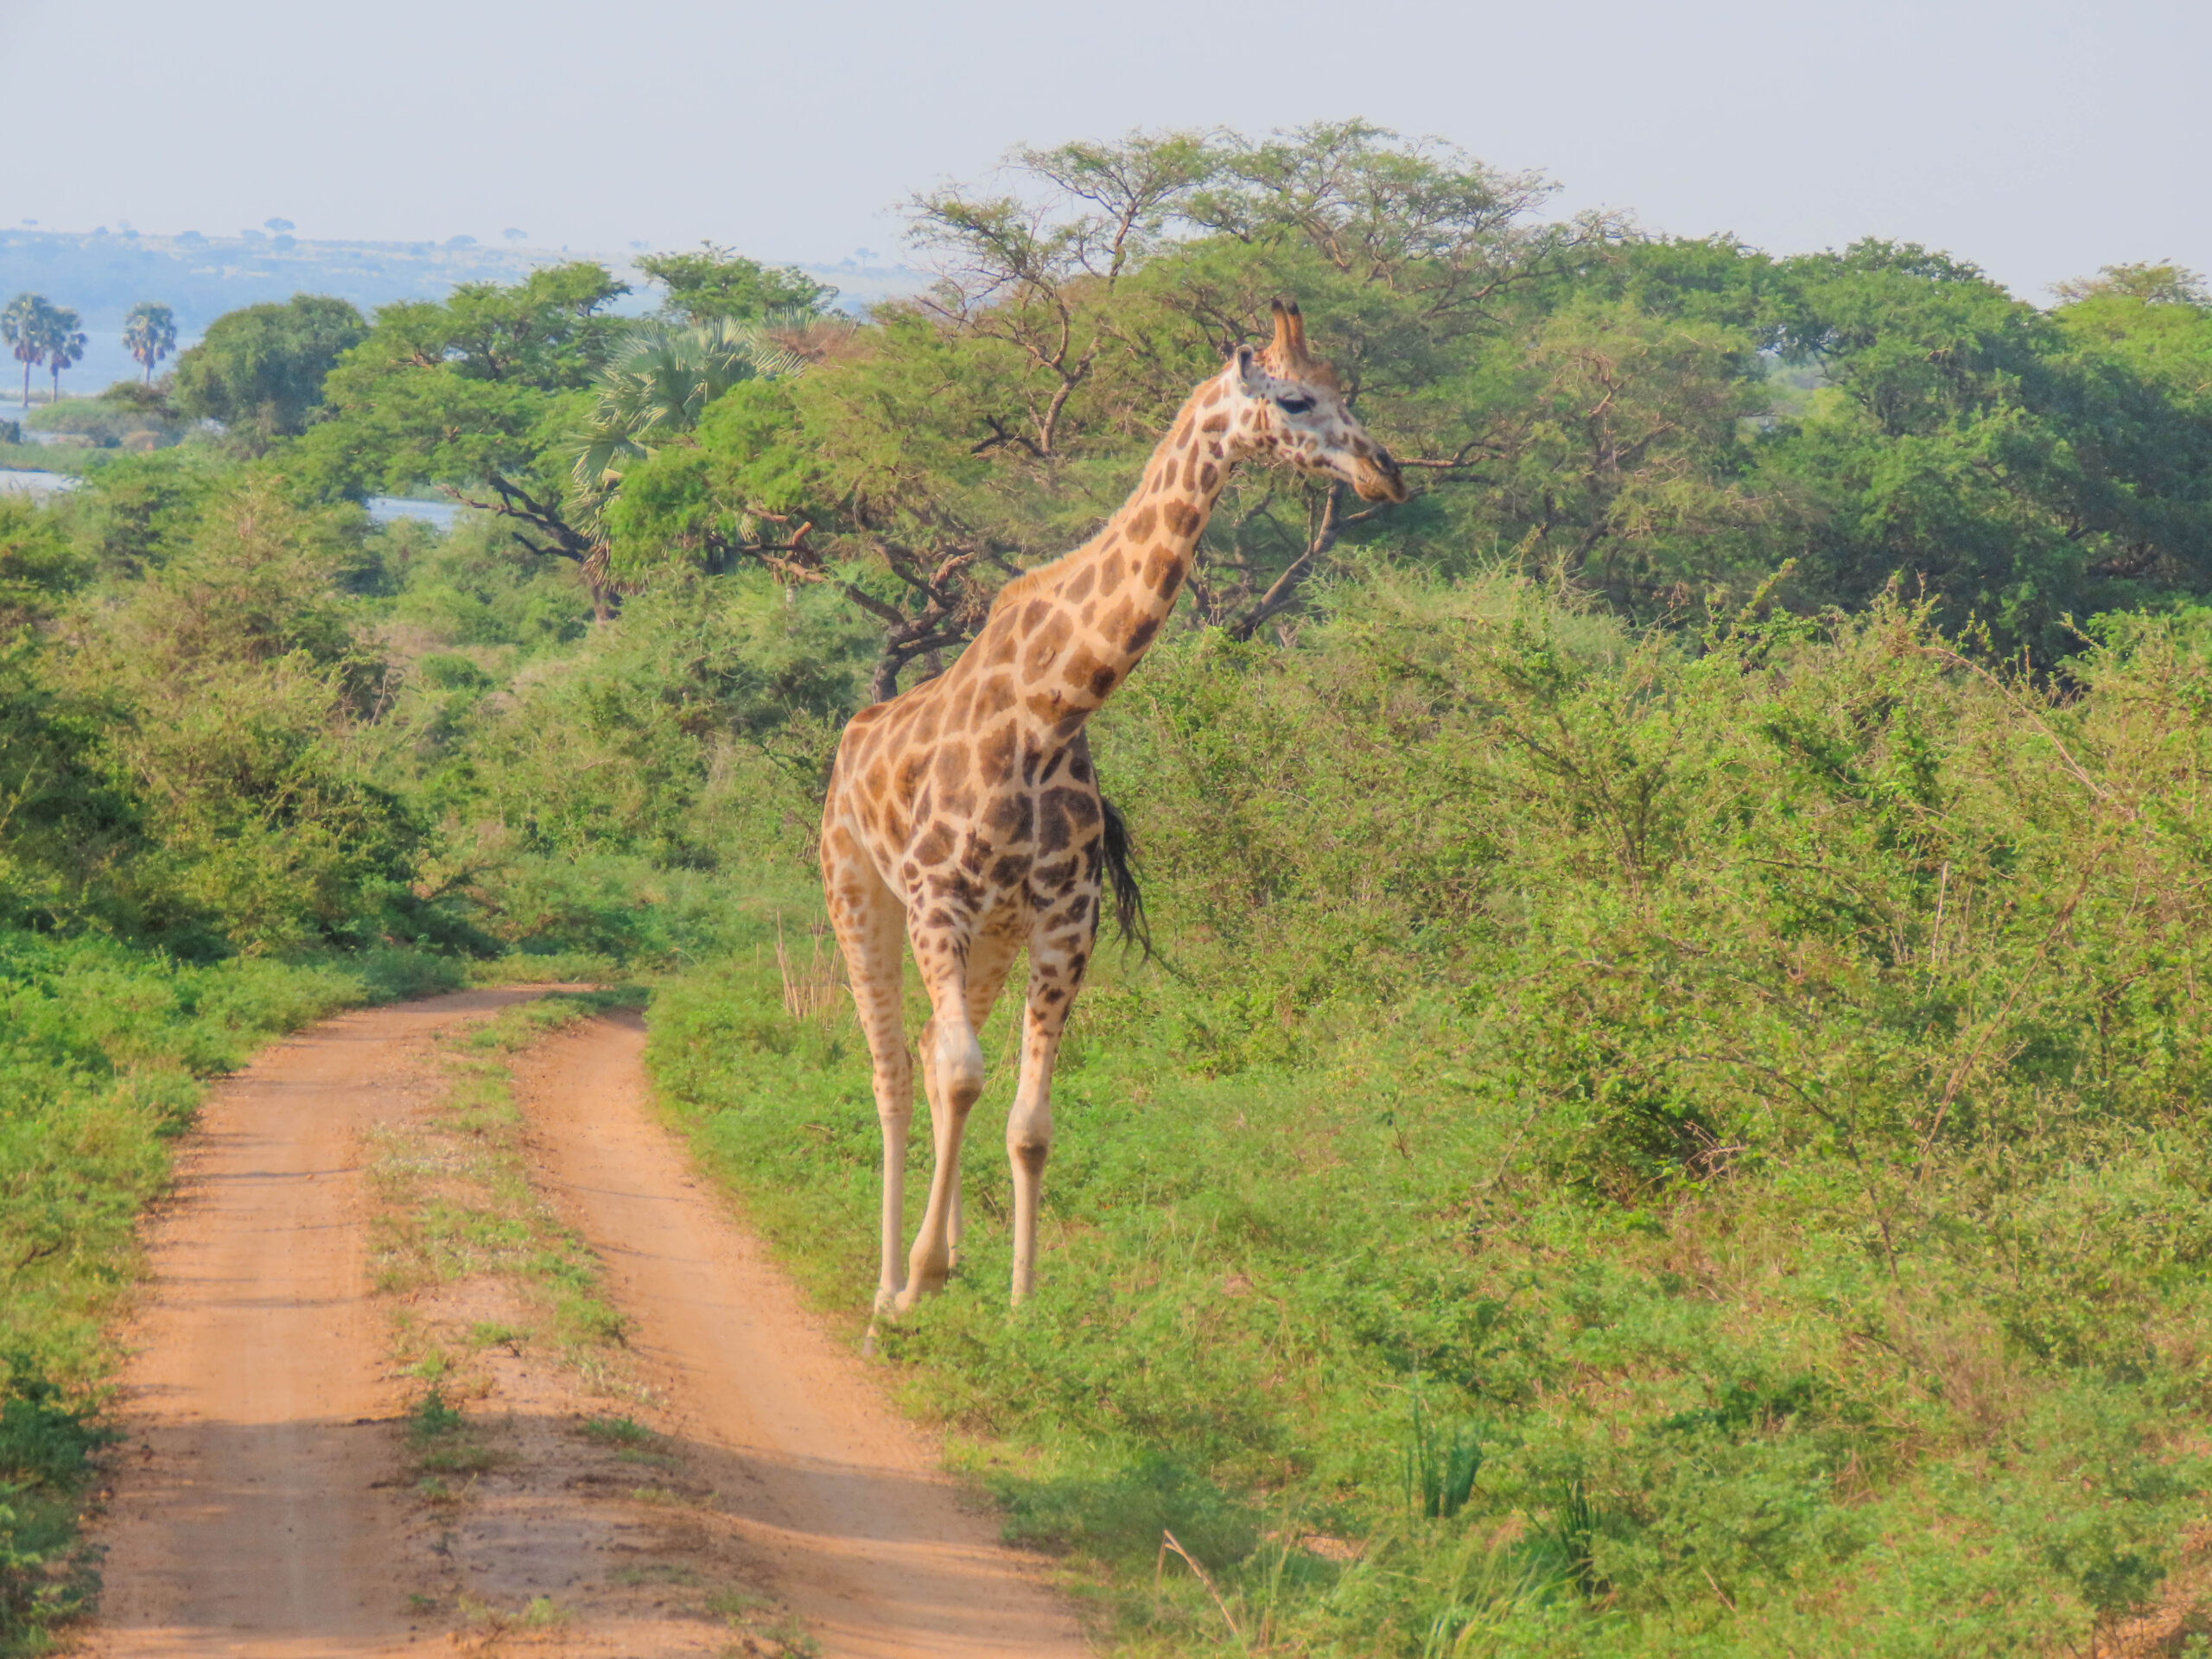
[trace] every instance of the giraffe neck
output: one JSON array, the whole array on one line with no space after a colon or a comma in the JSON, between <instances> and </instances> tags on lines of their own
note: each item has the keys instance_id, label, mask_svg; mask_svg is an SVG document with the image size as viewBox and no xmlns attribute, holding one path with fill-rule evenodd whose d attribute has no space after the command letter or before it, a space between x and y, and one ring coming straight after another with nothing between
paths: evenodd
<instances>
[{"instance_id":1,"label":"giraffe neck","mask_svg":"<svg viewBox=\"0 0 2212 1659\"><path fill-rule=\"evenodd\" d=\"M1001 599L1024 644L1018 660L1025 702L1033 714L1055 723L1077 722L1100 707L1151 646L1171 613L1192 565L1196 545L1234 463L1228 401L1218 380L1209 382L1188 400L1148 461L1138 486L1097 537L1081 549L1020 580Z\"/></svg>"}]
</instances>

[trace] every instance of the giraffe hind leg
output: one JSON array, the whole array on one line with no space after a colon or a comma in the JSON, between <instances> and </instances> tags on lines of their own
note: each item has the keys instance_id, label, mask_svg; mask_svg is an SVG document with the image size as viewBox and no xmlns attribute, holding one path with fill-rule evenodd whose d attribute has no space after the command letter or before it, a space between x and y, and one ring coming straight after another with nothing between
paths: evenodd
<instances>
[{"instance_id":1,"label":"giraffe hind leg","mask_svg":"<svg viewBox=\"0 0 2212 1659\"><path fill-rule=\"evenodd\" d=\"M905 932L903 906L842 831L825 836L823 853L825 887L856 1011L871 1055L874 1091L883 1141L880 1272L874 1306L879 1317L892 1307L903 1287L904 1176L912 1109L913 1069L906 1039L902 1006Z\"/></svg>"},{"instance_id":2,"label":"giraffe hind leg","mask_svg":"<svg viewBox=\"0 0 2212 1659\"><path fill-rule=\"evenodd\" d=\"M1052 1135L1052 1082L1063 1032L1084 975L1095 936L1098 898L1093 890L1083 907L1089 919L1062 920L1057 931L1047 934L1042 926L1031 943L1031 969L1025 1010L1020 1075L1007 1127L1007 1145L1014 1185L1014 1238L1011 1300L1018 1307L1034 1289L1037 1231L1043 1174L1049 1155Z\"/></svg>"}]
</instances>

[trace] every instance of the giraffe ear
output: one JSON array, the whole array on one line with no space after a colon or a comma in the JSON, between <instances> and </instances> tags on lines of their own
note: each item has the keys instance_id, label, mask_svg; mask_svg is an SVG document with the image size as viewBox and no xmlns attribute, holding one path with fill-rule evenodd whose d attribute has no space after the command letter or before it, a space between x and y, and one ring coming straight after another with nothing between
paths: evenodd
<instances>
[{"instance_id":1,"label":"giraffe ear","mask_svg":"<svg viewBox=\"0 0 2212 1659\"><path fill-rule=\"evenodd\" d=\"M1235 349L1230 366L1242 389L1249 396L1256 397L1264 396L1268 375L1259 362L1254 348L1249 344L1239 343Z\"/></svg>"}]
</instances>

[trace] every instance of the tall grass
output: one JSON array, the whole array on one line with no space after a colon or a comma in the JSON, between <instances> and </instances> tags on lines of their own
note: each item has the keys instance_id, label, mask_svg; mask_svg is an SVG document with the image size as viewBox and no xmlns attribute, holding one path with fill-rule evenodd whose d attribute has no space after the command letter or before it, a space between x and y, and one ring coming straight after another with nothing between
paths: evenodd
<instances>
[{"instance_id":1,"label":"tall grass","mask_svg":"<svg viewBox=\"0 0 2212 1659\"><path fill-rule=\"evenodd\" d=\"M1978 666L1901 601L1860 619L1748 624L1693 648L1582 614L1564 594L1503 582L1351 589L1289 649L1195 639L1157 654L1097 724L1100 770L1137 829L1170 970L1102 956L1063 1058L1039 1298L1007 1312L1004 1176L991 1152L1011 1083L1003 1065L971 1130L964 1274L887 1342L916 1406L950 1424L1020 1537L1071 1553L1105 1577L1125 1652L1936 1654L2076 1649L2160 1593L2209 1496L2200 1421L2212 1333L2212 1149L2204 1120L2212 623L2195 614L2112 623L2051 688ZM858 1321L869 1297L878 1135L857 1032L790 1017L771 964L739 958L671 988L657 1008L651 1059L671 1106L821 1297ZM1161 1569L1166 1532L1206 1577ZM985 1052L1011 1058L1003 1013Z\"/></svg>"}]
</instances>

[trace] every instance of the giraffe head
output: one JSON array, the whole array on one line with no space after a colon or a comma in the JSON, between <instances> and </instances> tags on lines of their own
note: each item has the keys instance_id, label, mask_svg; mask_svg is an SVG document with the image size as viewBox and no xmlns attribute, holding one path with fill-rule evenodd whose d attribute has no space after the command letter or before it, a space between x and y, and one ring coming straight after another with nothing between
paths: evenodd
<instances>
[{"instance_id":1,"label":"giraffe head","mask_svg":"<svg viewBox=\"0 0 2212 1659\"><path fill-rule=\"evenodd\" d=\"M1240 343L1222 376L1230 400L1230 437L1239 455L1284 460L1301 472L1347 482L1364 500L1402 502L1408 495L1398 466L1384 447L1370 436L1346 404L1332 368L1307 353L1302 318L1295 302L1274 301L1274 337L1263 353Z\"/></svg>"}]
</instances>

